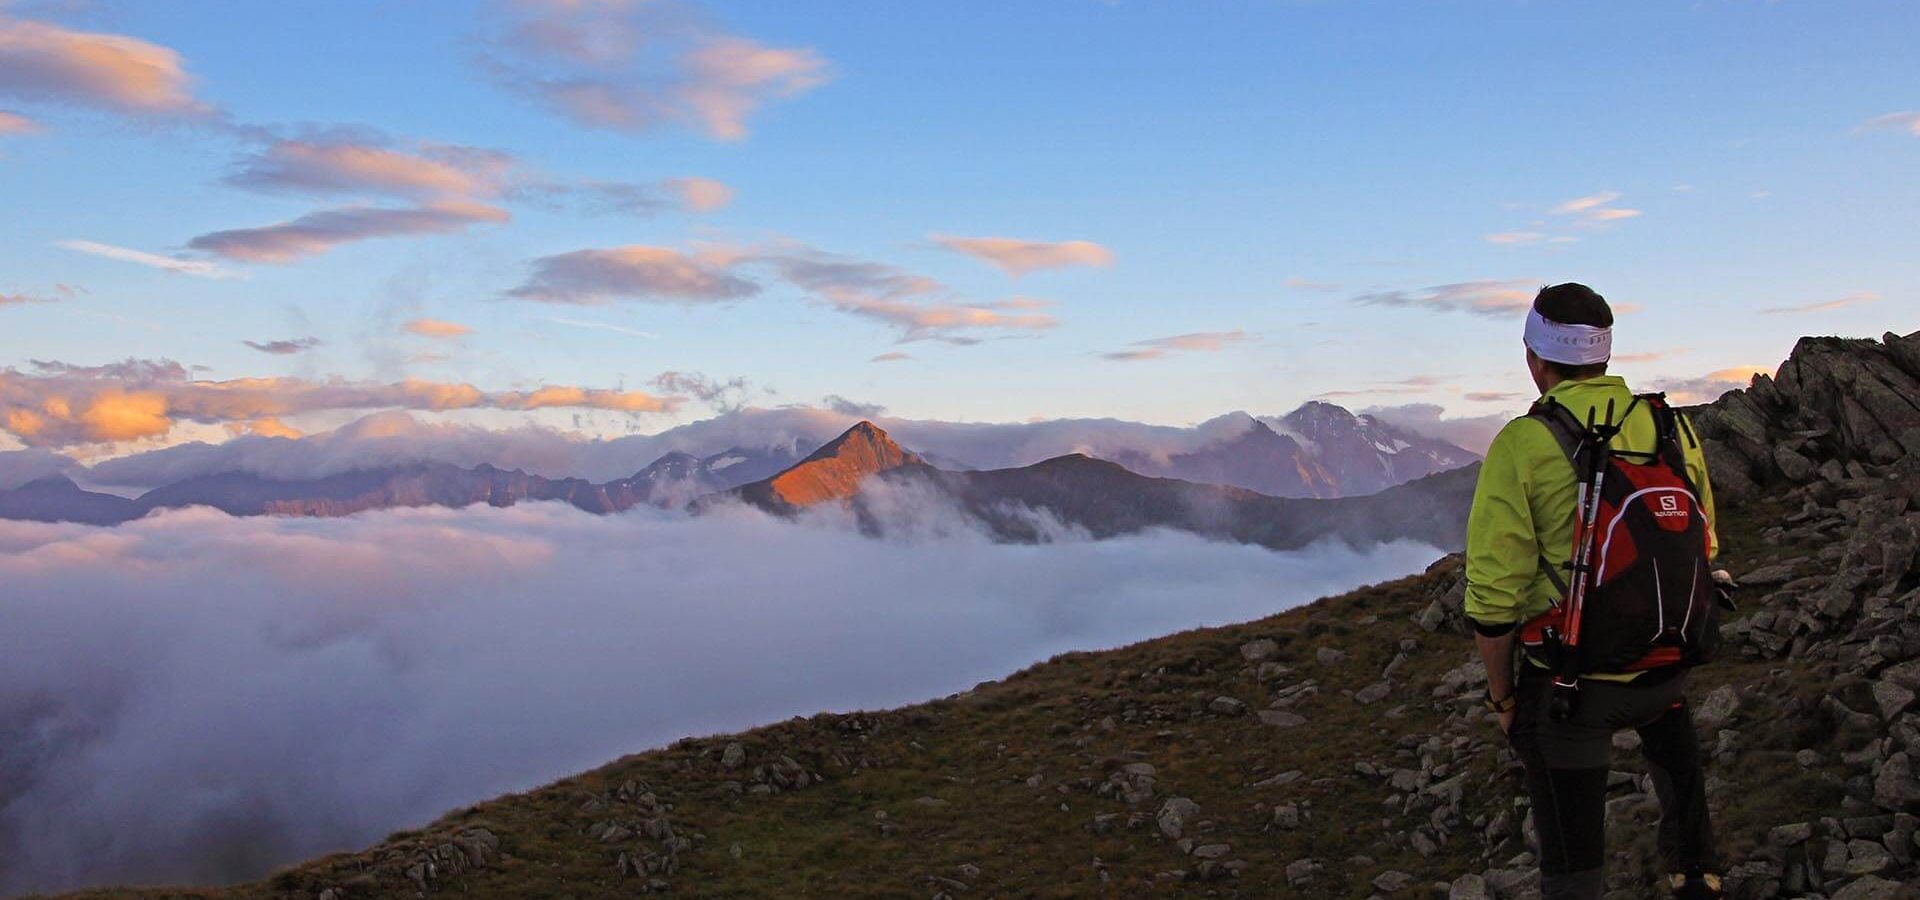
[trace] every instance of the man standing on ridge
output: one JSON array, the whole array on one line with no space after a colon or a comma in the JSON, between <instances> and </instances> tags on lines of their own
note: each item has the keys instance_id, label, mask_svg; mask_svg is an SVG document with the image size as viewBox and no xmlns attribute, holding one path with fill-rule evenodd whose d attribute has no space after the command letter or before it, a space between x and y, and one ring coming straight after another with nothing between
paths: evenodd
<instances>
[{"instance_id":1,"label":"man standing on ridge","mask_svg":"<svg viewBox=\"0 0 1920 900\"><path fill-rule=\"evenodd\" d=\"M1655 396L1636 399L1622 378L1606 374L1614 316L1605 299L1585 285L1567 283L1539 290L1525 329L1526 362L1541 398L1531 413L1508 424L1491 443L1483 462L1468 526L1465 613L1473 622L1489 679L1486 701L1524 766L1538 840L1544 900L1599 900L1605 889L1605 805L1612 736L1624 727L1636 730L1662 807L1659 843L1673 897L1712 898L1723 896L1707 808L1700 750L1684 691L1698 642L1714 640L1716 614L1665 617L1645 630L1661 638L1636 638L1645 652L1629 664L1568 665L1565 647L1580 650L1581 625L1550 617L1572 607L1571 619L1605 639L1611 615L1637 601L1616 599L1621 586L1583 610L1568 587L1570 576L1590 568L1570 566L1588 488L1574 447L1607 446L1600 455L1664 459L1675 472L1670 487L1631 491L1623 502L1630 507L1641 494L1669 492L1643 516L1692 516L1691 530L1705 545L1660 544L1670 572L1663 581L1657 563L1645 588L1648 608L1690 611L1688 596L1711 596L1713 579L1700 579L1715 549L1712 497L1704 457L1689 425ZM1655 524L1672 532L1680 527L1671 517ZM1580 423L1600 424L1603 430L1580 432ZM1629 521L1624 512L1600 528ZM1664 541L1655 531L1647 546ZM1677 590L1671 572L1682 570Z\"/></svg>"}]
</instances>

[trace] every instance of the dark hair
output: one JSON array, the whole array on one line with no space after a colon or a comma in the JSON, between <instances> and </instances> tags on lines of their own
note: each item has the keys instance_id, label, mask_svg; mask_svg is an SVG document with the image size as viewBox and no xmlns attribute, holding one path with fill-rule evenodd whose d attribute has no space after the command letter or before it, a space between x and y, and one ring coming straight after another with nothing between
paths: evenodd
<instances>
[{"instance_id":1,"label":"dark hair","mask_svg":"<svg viewBox=\"0 0 1920 900\"><path fill-rule=\"evenodd\" d=\"M1537 294L1532 308L1549 321L1563 324L1611 327L1614 323L1613 313L1605 298L1586 285L1571 282L1543 287ZM1591 378L1605 374L1607 370L1607 362L1581 366L1542 360L1546 367L1564 380Z\"/></svg>"}]
</instances>

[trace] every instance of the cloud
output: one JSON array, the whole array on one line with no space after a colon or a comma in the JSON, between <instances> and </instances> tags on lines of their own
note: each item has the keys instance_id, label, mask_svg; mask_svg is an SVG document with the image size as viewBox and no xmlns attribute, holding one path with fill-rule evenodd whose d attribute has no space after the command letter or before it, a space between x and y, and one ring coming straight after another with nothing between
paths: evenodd
<instances>
[{"instance_id":1,"label":"cloud","mask_svg":"<svg viewBox=\"0 0 1920 900\"><path fill-rule=\"evenodd\" d=\"M1560 203L1549 211L1551 215L1572 218L1576 224L1587 227L1598 227L1641 215L1641 210L1615 207L1611 205L1622 196L1617 191L1605 191Z\"/></svg>"},{"instance_id":2,"label":"cloud","mask_svg":"<svg viewBox=\"0 0 1920 900\"><path fill-rule=\"evenodd\" d=\"M585 4L571 0L522 0L505 6L506 15L487 38L486 66L501 85L531 96L560 115L582 126L637 133L673 126L694 127L713 139L735 141L747 136L747 120L768 101L801 95L831 80L827 61L812 49L772 47L720 32L682 3L653 0L601 0Z\"/></svg>"},{"instance_id":3,"label":"cloud","mask_svg":"<svg viewBox=\"0 0 1920 900\"><path fill-rule=\"evenodd\" d=\"M250 340L242 340L244 345L261 352L274 355L294 355L311 349L324 343L318 338L309 336L299 338L258 342Z\"/></svg>"},{"instance_id":4,"label":"cloud","mask_svg":"<svg viewBox=\"0 0 1920 900\"><path fill-rule=\"evenodd\" d=\"M735 197L735 190L724 183L713 179L696 177L670 178L664 184L678 196L683 207L689 211L702 213L715 211L729 205Z\"/></svg>"},{"instance_id":5,"label":"cloud","mask_svg":"<svg viewBox=\"0 0 1920 900\"><path fill-rule=\"evenodd\" d=\"M871 358L869 362L888 362L909 360L913 358L910 354L896 351L892 351L877 355Z\"/></svg>"},{"instance_id":6,"label":"cloud","mask_svg":"<svg viewBox=\"0 0 1920 900\"><path fill-rule=\"evenodd\" d=\"M1901 111L1880 115L1867 120L1856 127L1856 131L1870 131L1891 130L1902 131L1915 136L1920 136L1920 112L1912 111Z\"/></svg>"},{"instance_id":7,"label":"cloud","mask_svg":"<svg viewBox=\"0 0 1920 900\"><path fill-rule=\"evenodd\" d=\"M239 273L231 272L209 261L176 258L118 246L83 240L64 240L55 242L55 246L75 251L192 276L219 279L239 277Z\"/></svg>"},{"instance_id":8,"label":"cloud","mask_svg":"<svg viewBox=\"0 0 1920 900\"><path fill-rule=\"evenodd\" d=\"M1399 379L1382 382L1363 388L1335 390L1325 391L1315 396L1320 398L1357 397L1384 395L1427 394L1451 388L1447 377L1432 375L1414 375Z\"/></svg>"},{"instance_id":9,"label":"cloud","mask_svg":"<svg viewBox=\"0 0 1920 900\"><path fill-rule=\"evenodd\" d=\"M1473 402L1497 402L1516 401L1524 398L1522 394L1516 392L1494 391L1469 391L1462 395L1464 399Z\"/></svg>"},{"instance_id":10,"label":"cloud","mask_svg":"<svg viewBox=\"0 0 1920 900\"><path fill-rule=\"evenodd\" d=\"M371 139L362 135L349 138L338 136L275 140L241 159L235 171L225 179L229 184L253 190L329 195L377 194L419 200L469 200L499 195L514 163L508 154L476 148L423 143L413 150L387 146L385 139Z\"/></svg>"},{"instance_id":11,"label":"cloud","mask_svg":"<svg viewBox=\"0 0 1920 900\"><path fill-rule=\"evenodd\" d=\"M130 360L92 367L37 360L29 372L0 368L0 429L32 448L164 438L178 422L225 423L327 410L387 409L446 410L480 408L524 410L558 407L592 408L632 413L671 411L681 398L655 396L637 391L602 390L552 384L527 391L487 392L468 384L409 379L392 383L290 378L243 378L220 381L192 381L186 368L171 360Z\"/></svg>"},{"instance_id":12,"label":"cloud","mask_svg":"<svg viewBox=\"0 0 1920 900\"><path fill-rule=\"evenodd\" d=\"M844 297L831 301L834 307L844 312L880 321L901 330L901 341L937 340L961 344L977 342L978 338L965 333L981 329L1032 331L1048 329L1058 325L1058 320L1049 315L1027 311L1033 308L1032 302L1019 298L996 302L972 304L924 303L869 297Z\"/></svg>"},{"instance_id":13,"label":"cloud","mask_svg":"<svg viewBox=\"0 0 1920 900\"><path fill-rule=\"evenodd\" d=\"M532 263L533 272L524 283L506 293L511 297L545 303L596 304L618 299L695 304L738 299L759 293L760 286L729 271L725 259L645 245L631 245L613 248L580 250L537 259Z\"/></svg>"},{"instance_id":14,"label":"cloud","mask_svg":"<svg viewBox=\"0 0 1920 900\"><path fill-rule=\"evenodd\" d=\"M1491 317L1506 318L1522 314L1530 308L1537 289L1530 279L1512 280L1487 280L1439 285L1412 291L1397 290L1365 294L1354 297L1351 302L1358 304L1399 307L1419 307L1441 312L1464 312Z\"/></svg>"},{"instance_id":15,"label":"cloud","mask_svg":"<svg viewBox=\"0 0 1920 900\"><path fill-rule=\"evenodd\" d=\"M722 380L697 372L666 371L649 380L649 385L671 394L689 396L717 411L723 413L742 409L750 392L749 384L743 376Z\"/></svg>"},{"instance_id":16,"label":"cloud","mask_svg":"<svg viewBox=\"0 0 1920 900\"><path fill-rule=\"evenodd\" d=\"M78 468L77 462L70 457L40 448L30 448L19 450L0 450L0 491L8 490L34 480L52 475L68 473Z\"/></svg>"},{"instance_id":17,"label":"cloud","mask_svg":"<svg viewBox=\"0 0 1920 900\"><path fill-rule=\"evenodd\" d=\"M935 340L964 345L980 342L980 330L1039 331L1057 326L1058 319L1039 311L1050 304L1021 296L993 302L970 302L955 298L941 282L891 265L829 253L805 246L787 246L743 255L741 264L761 263L771 266L782 280L814 295L835 310L885 323L901 332L901 341Z\"/></svg>"},{"instance_id":18,"label":"cloud","mask_svg":"<svg viewBox=\"0 0 1920 900\"><path fill-rule=\"evenodd\" d=\"M0 136L10 136L34 134L42 130L38 123L22 115L0 109Z\"/></svg>"},{"instance_id":19,"label":"cloud","mask_svg":"<svg viewBox=\"0 0 1920 900\"><path fill-rule=\"evenodd\" d=\"M1776 315L1781 314L1795 314L1826 311L1866 303L1876 302L1882 299L1879 294L1871 292L1857 292L1836 299L1799 305L1782 306L1759 309L1760 314Z\"/></svg>"},{"instance_id":20,"label":"cloud","mask_svg":"<svg viewBox=\"0 0 1920 900\"><path fill-rule=\"evenodd\" d=\"M821 402L822 407L839 414L864 419L874 419L885 415L887 408L883 405L876 403L854 401L836 394L824 397Z\"/></svg>"},{"instance_id":21,"label":"cloud","mask_svg":"<svg viewBox=\"0 0 1920 900\"><path fill-rule=\"evenodd\" d=\"M207 509L167 512L114 529L0 522L0 579L24 596L59 597L61 602L0 604L0 733L8 736L10 775L0 786L0 894L134 883L207 884L254 878L306 857L359 846L501 793L525 790L638 750L826 710L878 709L944 696L1067 651L1105 649L1177 631L1257 618L1360 585L1419 571L1440 551L1402 542L1362 552L1333 544L1285 554L1165 532L1094 543L1069 536L1044 547L999 545L966 531L876 541L839 518L788 524L744 509L692 519L643 510L599 518L553 502L497 509L381 511L337 519L231 518ZM904 513L936 524L944 510L903 497Z\"/></svg>"},{"instance_id":22,"label":"cloud","mask_svg":"<svg viewBox=\"0 0 1920 900\"><path fill-rule=\"evenodd\" d=\"M1102 358L1118 361L1138 361L1162 358L1179 352L1219 352L1228 346L1253 341L1255 337L1242 330L1237 329L1232 331L1216 332L1198 332L1139 341L1129 345L1132 349L1101 353Z\"/></svg>"},{"instance_id":23,"label":"cloud","mask_svg":"<svg viewBox=\"0 0 1920 900\"><path fill-rule=\"evenodd\" d=\"M287 424L274 417L264 417L246 422L227 423L226 427L233 436L252 435L268 438L297 439L304 437L306 432Z\"/></svg>"},{"instance_id":24,"label":"cloud","mask_svg":"<svg viewBox=\"0 0 1920 900\"><path fill-rule=\"evenodd\" d=\"M1687 378L1668 377L1653 380L1653 385L1656 390L1664 391L1672 402L1679 404L1690 404L1711 402L1729 391L1748 387L1754 375L1773 374L1774 368L1759 366L1736 366L1710 372L1702 376Z\"/></svg>"},{"instance_id":25,"label":"cloud","mask_svg":"<svg viewBox=\"0 0 1920 900\"><path fill-rule=\"evenodd\" d=\"M128 36L68 30L56 25L8 17L0 11L0 96L64 103L141 116L194 117L208 114L212 109L193 97L190 80L176 51Z\"/></svg>"},{"instance_id":26,"label":"cloud","mask_svg":"<svg viewBox=\"0 0 1920 900\"><path fill-rule=\"evenodd\" d=\"M1009 275L1016 278L1034 271L1077 266L1110 266L1113 261L1113 254L1101 245L1088 241L1043 242L1001 237L960 237L933 235L931 240L947 249L973 257L997 266Z\"/></svg>"},{"instance_id":27,"label":"cloud","mask_svg":"<svg viewBox=\"0 0 1920 900\"><path fill-rule=\"evenodd\" d=\"M504 210L484 204L461 201L447 201L414 208L389 208L357 206L323 210L307 214L293 220L267 226L220 231L194 237L187 245L193 249L242 262L282 264L327 251L342 244L383 237L461 232L479 223L505 223L511 216Z\"/></svg>"},{"instance_id":28,"label":"cloud","mask_svg":"<svg viewBox=\"0 0 1920 900\"><path fill-rule=\"evenodd\" d=\"M470 326L450 321L428 318L415 318L403 324L402 329L412 335L440 339L458 338L473 332Z\"/></svg>"},{"instance_id":29,"label":"cloud","mask_svg":"<svg viewBox=\"0 0 1920 900\"><path fill-rule=\"evenodd\" d=\"M55 284L49 294L12 293L0 292L0 307L38 303L49 303L72 299L86 292L84 288L65 284Z\"/></svg>"},{"instance_id":30,"label":"cloud","mask_svg":"<svg viewBox=\"0 0 1920 900\"><path fill-rule=\"evenodd\" d=\"M1512 246L1525 246L1541 244L1563 244L1577 242L1578 238L1561 235L1551 235L1534 231L1511 231L1484 235L1483 240L1497 245Z\"/></svg>"},{"instance_id":31,"label":"cloud","mask_svg":"<svg viewBox=\"0 0 1920 900\"><path fill-rule=\"evenodd\" d=\"M1283 283L1287 287L1293 289L1320 292L1334 292L1340 290L1340 285L1335 283L1316 281L1298 277L1287 277Z\"/></svg>"},{"instance_id":32,"label":"cloud","mask_svg":"<svg viewBox=\"0 0 1920 900\"><path fill-rule=\"evenodd\" d=\"M610 332L648 339L659 339L659 335L653 332L618 324L561 317L542 317L544 321L569 327Z\"/></svg>"},{"instance_id":33,"label":"cloud","mask_svg":"<svg viewBox=\"0 0 1920 900\"><path fill-rule=\"evenodd\" d=\"M1431 403L1412 403L1399 405L1369 407L1359 411L1360 415L1370 416L1392 426L1444 441L1479 454L1485 453L1493 438L1518 413L1498 413L1476 416L1447 416L1444 407ZM1493 392L1477 392L1481 402L1516 399L1517 395Z\"/></svg>"},{"instance_id":34,"label":"cloud","mask_svg":"<svg viewBox=\"0 0 1920 900\"><path fill-rule=\"evenodd\" d=\"M1610 361L1616 363L1649 363L1671 358L1691 352L1691 348L1682 348L1634 353L1614 353Z\"/></svg>"}]
</instances>

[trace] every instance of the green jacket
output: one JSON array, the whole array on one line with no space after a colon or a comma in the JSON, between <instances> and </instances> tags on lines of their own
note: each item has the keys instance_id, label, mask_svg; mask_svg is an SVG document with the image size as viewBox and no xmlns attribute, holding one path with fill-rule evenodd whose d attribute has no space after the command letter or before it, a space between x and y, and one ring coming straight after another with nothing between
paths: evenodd
<instances>
[{"instance_id":1,"label":"green jacket","mask_svg":"<svg viewBox=\"0 0 1920 900\"><path fill-rule=\"evenodd\" d=\"M1568 459L1544 422L1523 416L1507 424L1491 443L1483 462L1468 523L1465 614L1477 622L1492 626L1525 621L1547 610L1556 592L1541 567L1540 559L1558 568L1569 559L1577 503L1576 478ZM1632 393L1621 377L1608 375L1558 384L1545 395L1566 406L1584 422L1590 408L1601 419L1611 399L1618 416L1632 401ZM1713 531L1714 505L1704 456L1689 428L1682 427L1681 442L1688 473L1697 490L1708 524L1710 555L1718 551ZM1643 405L1635 409L1612 444L1616 449L1645 452L1654 448L1655 430L1651 412Z\"/></svg>"}]
</instances>

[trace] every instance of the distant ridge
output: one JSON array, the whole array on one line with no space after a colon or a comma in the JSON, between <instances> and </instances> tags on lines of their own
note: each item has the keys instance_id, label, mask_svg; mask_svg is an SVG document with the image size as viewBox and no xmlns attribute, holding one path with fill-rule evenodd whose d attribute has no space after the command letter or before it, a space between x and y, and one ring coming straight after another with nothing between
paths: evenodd
<instances>
[{"instance_id":1,"label":"distant ridge","mask_svg":"<svg viewBox=\"0 0 1920 900\"><path fill-rule=\"evenodd\" d=\"M738 488L740 498L769 510L784 511L852 496L866 477L904 466L922 464L920 457L903 449L872 422L863 420L791 467L773 476Z\"/></svg>"}]
</instances>

